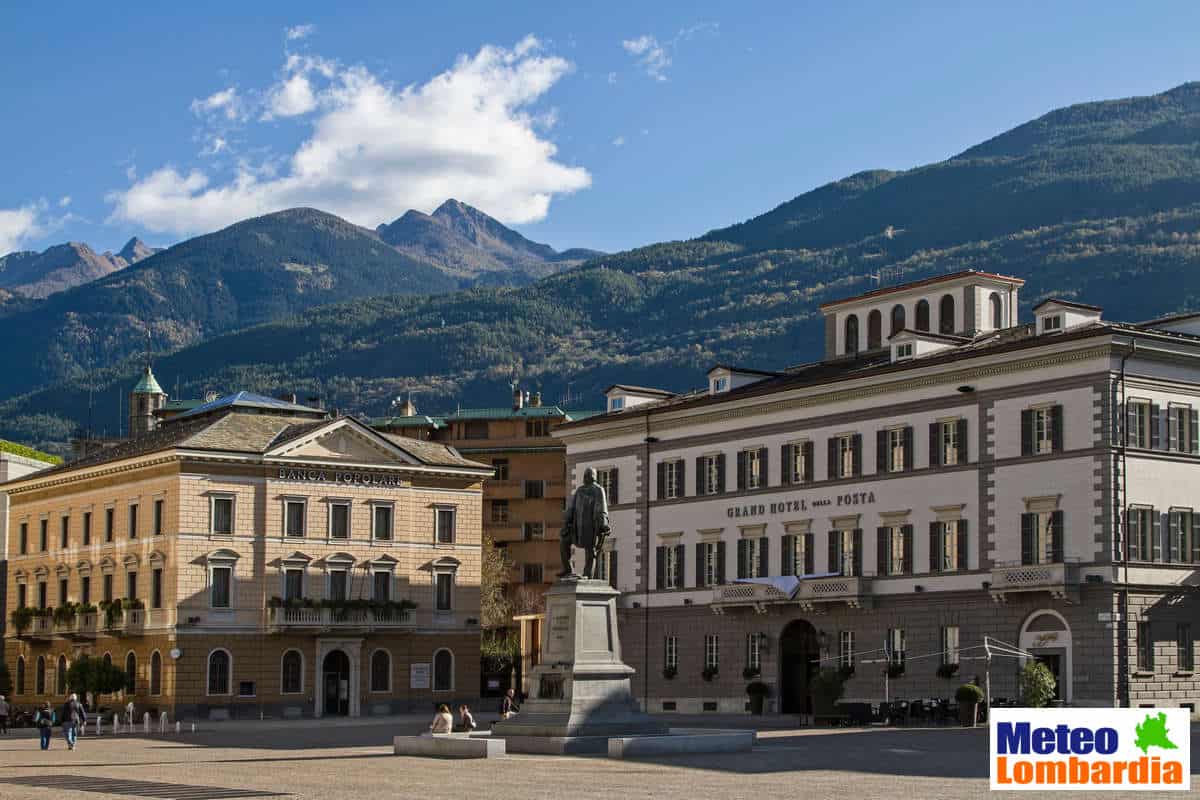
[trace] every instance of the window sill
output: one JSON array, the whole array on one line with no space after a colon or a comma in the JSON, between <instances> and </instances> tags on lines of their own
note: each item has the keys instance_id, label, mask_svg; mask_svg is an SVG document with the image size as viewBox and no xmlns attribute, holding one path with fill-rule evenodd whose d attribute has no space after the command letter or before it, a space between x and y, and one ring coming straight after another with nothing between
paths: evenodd
<instances>
[{"instance_id":1,"label":"window sill","mask_svg":"<svg viewBox=\"0 0 1200 800\"><path fill-rule=\"evenodd\" d=\"M1156 673L1152 671L1137 670L1130 674L1132 678L1143 679L1147 679L1155 677Z\"/></svg>"},{"instance_id":2,"label":"window sill","mask_svg":"<svg viewBox=\"0 0 1200 800\"><path fill-rule=\"evenodd\" d=\"M1194 678L1196 673L1192 670L1178 670L1173 673L1173 677L1182 678Z\"/></svg>"}]
</instances>

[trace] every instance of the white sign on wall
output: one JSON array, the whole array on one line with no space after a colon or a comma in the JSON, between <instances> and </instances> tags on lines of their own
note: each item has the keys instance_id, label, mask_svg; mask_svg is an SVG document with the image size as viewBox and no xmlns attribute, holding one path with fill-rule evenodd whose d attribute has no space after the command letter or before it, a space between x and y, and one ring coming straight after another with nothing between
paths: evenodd
<instances>
[{"instance_id":1,"label":"white sign on wall","mask_svg":"<svg viewBox=\"0 0 1200 800\"><path fill-rule=\"evenodd\" d=\"M410 688L415 689L430 689L430 663L412 663L410 666Z\"/></svg>"}]
</instances>

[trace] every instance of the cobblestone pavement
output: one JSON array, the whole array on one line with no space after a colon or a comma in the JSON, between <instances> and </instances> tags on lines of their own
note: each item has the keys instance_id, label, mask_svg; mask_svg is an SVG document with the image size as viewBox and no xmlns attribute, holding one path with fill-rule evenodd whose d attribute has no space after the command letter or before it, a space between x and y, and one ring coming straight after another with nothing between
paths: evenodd
<instances>
[{"instance_id":1,"label":"cobblestone pavement","mask_svg":"<svg viewBox=\"0 0 1200 800\"><path fill-rule=\"evenodd\" d=\"M81 800L140 797L191 800L281 796L326 800L392 798L600 798L626 800L645 798L839 798L963 798L988 796L985 729L762 730L753 753L688 756L622 762L595 757L512 756L498 761L446 761L395 757L390 754L390 736L418 732L424 723L408 718L381 724L330 726L308 721L284 727L243 727L160 737L122 736L87 737L71 752L57 736L50 751L42 753L29 733L0 737L0 797L4 800L56 800L66 794ZM1200 797L1200 776L1193 776L1193 796ZM1193 772L1200 772L1200 753L1193 752ZM1200 747L1200 730L1193 729L1193 749Z\"/></svg>"}]
</instances>

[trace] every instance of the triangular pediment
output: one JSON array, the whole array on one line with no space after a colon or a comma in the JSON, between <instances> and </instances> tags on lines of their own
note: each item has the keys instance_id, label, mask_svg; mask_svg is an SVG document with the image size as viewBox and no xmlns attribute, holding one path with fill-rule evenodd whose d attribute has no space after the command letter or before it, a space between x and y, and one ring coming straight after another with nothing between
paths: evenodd
<instances>
[{"instance_id":1,"label":"triangular pediment","mask_svg":"<svg viewBox=\"0 0 1200 800\"><path fill-rule=\"evenodd\" d=\"M268 452L269 457L308 462L339 463L363 465L380 463L409 464L418 463L408 454L371 429L348 419L343 419L328 423L293 439L284 442Z\"/></svg>"}]
</instances>

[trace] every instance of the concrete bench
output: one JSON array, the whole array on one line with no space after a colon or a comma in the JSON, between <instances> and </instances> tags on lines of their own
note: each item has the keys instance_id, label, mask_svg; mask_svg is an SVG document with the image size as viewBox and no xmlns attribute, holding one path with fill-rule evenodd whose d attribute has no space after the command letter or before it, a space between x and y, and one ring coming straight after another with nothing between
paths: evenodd
<instances>
[{"instance_id":1,"label":"concrete bench","mask_svg":"<svg viewBox=\"0 0 1200 800\"><path fill-rule=\"evenodd\" d=\"M465 733L453 734L424 734L416 736L395 736L393 742L395 755L401 755L456 759L493 758L506 755L506 747L504 739L493 739L488 736L471 736Z\"/></svg>"}]
</instances>

